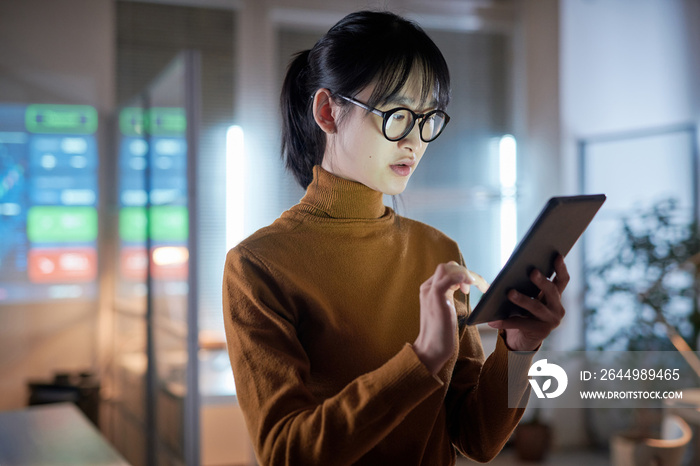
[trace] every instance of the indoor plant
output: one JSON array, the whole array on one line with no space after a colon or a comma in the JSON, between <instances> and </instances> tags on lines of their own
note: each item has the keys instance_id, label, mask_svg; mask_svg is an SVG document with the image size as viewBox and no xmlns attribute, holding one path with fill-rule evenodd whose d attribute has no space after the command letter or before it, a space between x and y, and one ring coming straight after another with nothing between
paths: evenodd
<instances>
[{"instance_id":1,"label":"indoor plant","mask_svg":"<svg viewBox=\"0 0 700 466\"><path fill-rule=\"evenodd\" d=\"M700 235L695 221L688 221L687 211L680 208L677 201L668 198L621 220L619 243L613 254L604 262L588 267L585 319L587 330L587 348L598 350L622 350L633 351L670 350L674 349L667 336L666 328L660 320L660 316L676 329L693 350L697 350L697 343L700 332L700 310L696 299L698 283L690 266L692 258L700 252ZM619 324L609 331L612 323Z\"/></svg>"},{"instance_id":2,"label":"indoor plant","mask_svg":"<svg viewBox=\"0 0 700 466\"><path fill-rule=\"evenodd\" d=\"M622 219L617 243L613 253L605 260L588 268L585 318L586 326L586 345L588 350L609 351L671 351L687 343L688 349L697 350L700 331L700 310L698 306L698 254L700 250L700 236L696 223L686 209L682 209L677 201L668 198ZM588 410L589 428L596 443L606 442L613 432L635 426L635 436L618 432L612 439L612 447L633 438L644 444L646 439L654 438L661 420L661 410L647 409L615 409L613 413L602 410Z\"/></svg>"}]
</instances>

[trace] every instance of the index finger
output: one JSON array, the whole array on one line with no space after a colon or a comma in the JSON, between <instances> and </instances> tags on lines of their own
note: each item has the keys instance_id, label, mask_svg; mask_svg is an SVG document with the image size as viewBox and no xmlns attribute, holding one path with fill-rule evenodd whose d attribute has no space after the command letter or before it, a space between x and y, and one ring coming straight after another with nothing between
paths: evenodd
<instances>
[{"instance_id":1,"label":"index finger","mask_svg":"<svg viewBox=\"0 0 700 466\"><path fill-rule=\"evenodd\" d=\"M484 294L490 285L482 276L471 270L470 270L454 261L451 261L445 265L449 267L454 270L460 270L467 273L467 280L462 283L469 285L474 285ZM462 289L465 294L469 292L468 288L467 290Z\"/></svg>"},{"instance_id":2,"label":"index finger","mask_svg":"<svg viewBox=\"0 0 700 466\"><path fill-rule=\"evenodd\" d=\"M472 271L469 271L470 275L474 278L474 283L481 292L484 293L487 291L490 286L490 284L480 275Z\"/></svg>"},{"instance_id":3,"label":"index finger","mask_svg":"<svg viewBox=\"0 0 700 466\"><path fill-rule=\"evenodd\" d=\"M458 288L462 288L465 293L468 293L468 286L474 282L474 279L467 269L456 262L450 260L450 262L438 265L436 271L434 284L440 293L447 293L455 290Z\"/></svg>"}]
</instances>

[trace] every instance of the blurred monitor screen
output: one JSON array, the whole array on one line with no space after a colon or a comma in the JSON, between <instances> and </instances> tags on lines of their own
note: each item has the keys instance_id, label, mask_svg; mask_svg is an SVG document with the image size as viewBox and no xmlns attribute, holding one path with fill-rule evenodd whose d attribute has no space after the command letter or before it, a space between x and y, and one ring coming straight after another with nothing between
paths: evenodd
<instances>
[{"instance_id":1,"label":"blurred monitor screen","mask_svg":"<svg viewBox=\"0 0 700 466\"><path fill-rule=\"evenodd\" d=\"M96 295L98 211L98 155L96 137L98 119L96 109L87 105L0 104L0 303L18 303L62 299L93 299Z\"/></svg>"}]
</instances>

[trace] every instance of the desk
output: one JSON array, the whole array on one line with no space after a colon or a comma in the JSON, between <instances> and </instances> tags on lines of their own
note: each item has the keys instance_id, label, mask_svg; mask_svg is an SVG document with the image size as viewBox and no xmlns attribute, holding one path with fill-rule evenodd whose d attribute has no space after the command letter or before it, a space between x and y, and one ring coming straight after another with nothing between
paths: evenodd
<instances>
[{"instance_id":1,"label":"desk","mask_svg":"<svg viewBox=\"0 0 700 466\"><path fill-rule=\"evenodd\" d=\"M5 466L57 465L84 466L130 466L127 462L115 451L77 407L72 402L34 406L23 410L0 412L0 465Z\"/></svg>"}]
</instances>

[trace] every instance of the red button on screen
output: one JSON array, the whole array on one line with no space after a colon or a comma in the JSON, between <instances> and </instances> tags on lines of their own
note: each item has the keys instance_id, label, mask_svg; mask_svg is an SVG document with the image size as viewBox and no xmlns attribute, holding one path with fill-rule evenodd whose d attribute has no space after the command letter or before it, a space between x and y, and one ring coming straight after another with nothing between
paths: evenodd
<instances>
[{"instance_id":1,"label":"red button on screen","mask_svg":"<svg viewBox=\"0 0 700 466\"><path fill-rule=\"evenodd\" d=\"M88 282L96 279L97 271L97 255L95 250L90 248L61 249L39 248L34 248L29 250L28 273L30 281L36 283L55 283Z\"/></svg>"}]
</instances>

